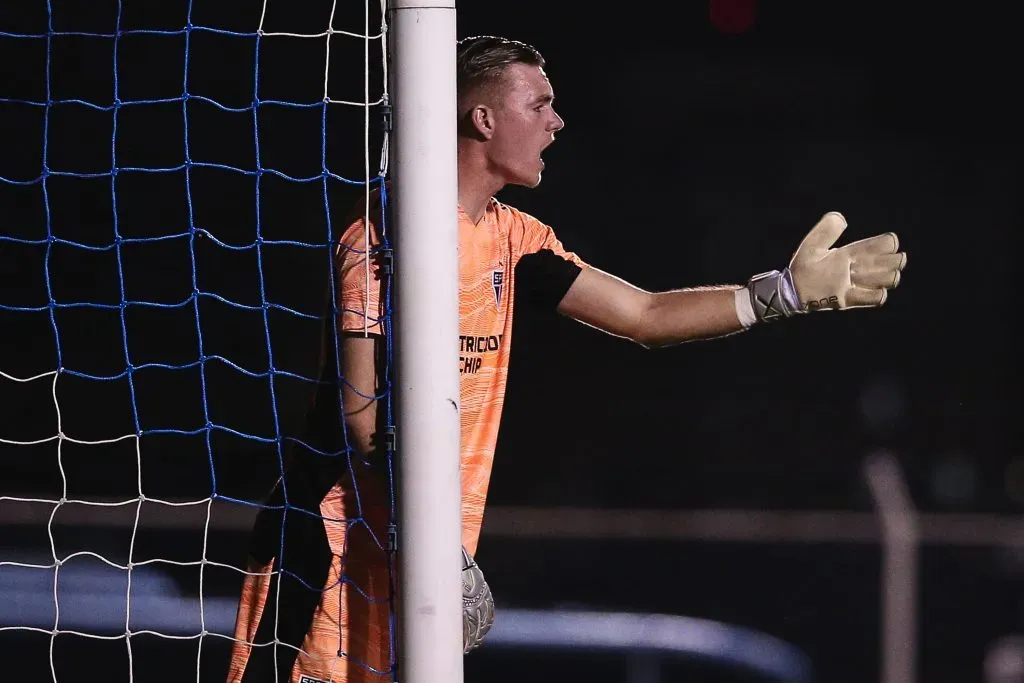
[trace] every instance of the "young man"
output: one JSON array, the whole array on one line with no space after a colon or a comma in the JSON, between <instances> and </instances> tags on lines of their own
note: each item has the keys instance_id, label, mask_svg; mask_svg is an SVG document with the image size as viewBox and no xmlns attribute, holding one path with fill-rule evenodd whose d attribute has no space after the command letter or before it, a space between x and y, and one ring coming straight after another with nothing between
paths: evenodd
<instances>
[{"instance_id":1,"label":"young man","mask_svg":"<svg viewBox=\"0 0 1024 683\"><path fill-rule=\"evenodd\" d=\"M554 95L539 52L521 42L488 36L464 39L458 43L460 326L463 545L470 556L476 552L504 397L516 301L548 307L587 325L651 348L738 333L756 324L815 310L881 306L898 282L906 260L892 232L833 249L847 223L839 213L827 213L800 243L788 268L755 275L747 284L648 293L589 265L563 246L548 225L493 198L506 185L538 186L544 165L542 154L565 124L553 107ZM344 424L329 425L338 405L324 389L316 404L328 437L343 432L357 454L348 460L299 453L269 502L282 506L286 487L290 510L282 533L280 513L263 513L258 523L237 621L229 682L274 680L274 674L293 683L386 681L391 663L393 630L389 620L390 556L386 549L389 473L371 458L377 447L380 423L375 398L380 391L384 307L380 266L371 261L368 277L364 255L376 245L378 225L365 226L358 218L342 236L337 254L337 299ZM467 648L479 643L492 617L485 606L467 616ZM279 586L269 572L283 569ZM335 366L328 361L327 377L335 377ZM483 577L475 570L468 576L479 583ZM372 244L364 244L368 226Z\"/></svg>"}]
</instances>

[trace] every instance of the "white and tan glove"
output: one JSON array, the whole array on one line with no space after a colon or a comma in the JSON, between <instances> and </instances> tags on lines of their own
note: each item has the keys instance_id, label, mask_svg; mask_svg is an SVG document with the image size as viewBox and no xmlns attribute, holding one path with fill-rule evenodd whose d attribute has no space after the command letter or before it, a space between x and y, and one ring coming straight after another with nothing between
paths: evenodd
<instances>
[{"instance_id":1,"label":"white and tan glove","mask_svg":"<svg viewBox=\"0 0 1024 683\"><path fill-rule=\"evenodd\" d=\"M907 260L906 252L899 252L898 236L891 232L863 239L838 248L832 247L848 226L845 218L838 212L826 213L800 243L787 268L759 274L750 279L747 288L754 313L758 321L766 322L816 310L837 310L881 306L886 302L889 290L898 286Z\"/></svg>"},{"instance_id":2,"label":"white and tan glove","mask_svg":"<svg viewBox=\"0 0 1024 683\"><path fill-rule=\"evenodd\" d=\"M495 609L491 591L478 565L463 546L462 590L463 594L463 620L464 654L481 645L485 636L493 625Z\"/></svg>"}]
</instances>

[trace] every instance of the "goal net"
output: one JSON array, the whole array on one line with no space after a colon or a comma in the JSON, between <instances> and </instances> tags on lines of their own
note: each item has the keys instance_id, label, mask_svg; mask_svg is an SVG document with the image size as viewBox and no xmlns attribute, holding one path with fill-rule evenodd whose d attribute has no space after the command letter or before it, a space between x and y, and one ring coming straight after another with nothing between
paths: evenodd
<instances>
[{"instance_id":1,"label":"goal net","mask_svg":"<svg viewBox=\"0 0 1024 683\"><path fill-rule=\"evenodd\" d=\"M188 0L131 3L126 0L8 0L0 5L0 404L0 650L33 680L224 681L233 640L239 588L246 570L244 538L296 448L323 459L352 458L347 442L315 443L308 438L308 416L318 394L338 390L337 345L334 324L332 248L351 210L367 201L386 176L388 103L385 17L380 1ZM379 588L362 594L367 601L391 601ZM317 514L293 508L285 497L284 514ZM342 524L361 523L358 506ZM391 400L385 388L378 401L386 412ZM275 632L265 646L285 648ZM387 680L394 657L378 673ZM343 572L337 582L360 585ZM374 537L386 552L388 537Z\"/></svg>"}]
</instances>

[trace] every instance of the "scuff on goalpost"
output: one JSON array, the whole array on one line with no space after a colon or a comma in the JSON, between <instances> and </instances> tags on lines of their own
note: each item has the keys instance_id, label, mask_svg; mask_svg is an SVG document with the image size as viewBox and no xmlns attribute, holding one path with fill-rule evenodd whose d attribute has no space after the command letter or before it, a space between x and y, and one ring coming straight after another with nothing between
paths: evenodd
<instances>
[{"instance_id":1,"label":"scuff on goalpost","mask_svg":"<svg viewBox=\"0 0 1024 683\"><path fill-rule=\"evenodd\" d=\"M322 311L322 287L332 284L331 255L348 203L393 177L394 301L393 376L379 399L394 416L397 459L394 525L401 546L399 596L366 596L379 601L399 597L398 657L380 678L422 683L461 681L458 357L455 141L454 2L368 1L354 11L328 0L301 9L277 0L230 3L190 0L139 9L125 3L25 0L0 9L0 58L19 75L0 85L6 155L0 162L0 257L7 283L0 295L4 339L0 361L0 397L12 418L0 428L0 506L45 516L45 536L16 547L0 543L0 585L30 574L52 586L53 604L20 611L14 623L0 623L0 636L41 637L41 647L16 645L57 683L72 674L66 639L82 639L82 659L112 680L161 670L161 661L145 662L151 640L195 643L195 680L209 680L202 646L225 636L209 629L203 598L211 586L237 583L241 558L223 557L209 533L219 508L260 505L259 492L283 472L288 448L300 446L326 457L349 457L348 444L330 452L301 441L302 410L321 380L306 353L334 306ZM164 633L141 620L136 605L151 605L131 580L157 571L195 589L200 600L189 633ZM109 620L62 622L62 601L88 566L118 574L100 588L104 614L117 613L124 630L110 631ZM134 516L123 547L75 545L68 533L80 508ZM197 556L150 535L145 522L152 505L202 517ZM393 130L379 129L382 112L393 102ZM359 119L362 134L347 136L338 129ZM110 663L118 645L126 666Z\"/></svg>"}]
</instances>

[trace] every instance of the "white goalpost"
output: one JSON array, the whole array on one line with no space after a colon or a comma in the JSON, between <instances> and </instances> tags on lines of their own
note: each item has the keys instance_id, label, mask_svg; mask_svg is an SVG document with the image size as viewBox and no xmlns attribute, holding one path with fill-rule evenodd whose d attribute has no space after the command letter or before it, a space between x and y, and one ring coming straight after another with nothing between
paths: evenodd
<instances>
[{"instance_id":1,"label":"white goalpost","mask_svg":"<svg viewBox=\"0 0 1024 683\"><path fill-rule=\"evenodd\" d=\"M390 0L389 9L392 90L395 109L391 167L395 192L394 205L396 266L395 346L396 374L394 393L398 430L398 521L399 525L398 678L405 683L459 683L462 679L461 584L461 510L458 345L458 258L456 141L455 0Z\"/></svg>"}]
</instances>

